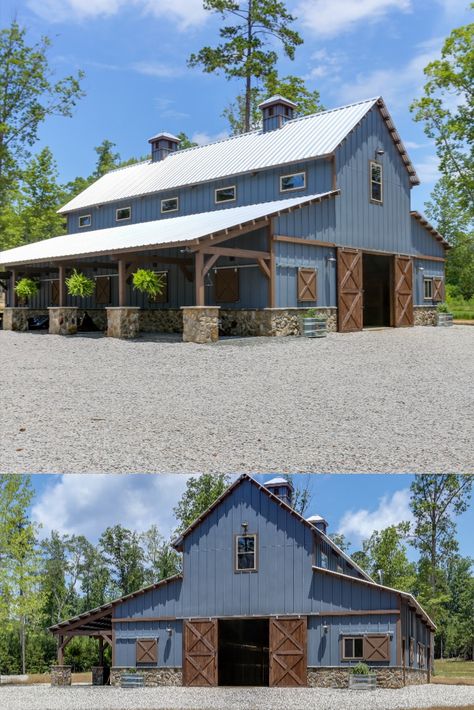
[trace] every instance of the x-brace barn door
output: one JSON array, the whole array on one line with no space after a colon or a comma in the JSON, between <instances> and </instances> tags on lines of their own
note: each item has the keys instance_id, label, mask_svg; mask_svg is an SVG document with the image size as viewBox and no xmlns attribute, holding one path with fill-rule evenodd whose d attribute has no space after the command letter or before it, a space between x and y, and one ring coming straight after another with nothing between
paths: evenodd
<instances>
[{"instance_id":1,"label":"x-brace barn door","mask_svg":"<svg viewBox=\"0 0 474 710\"><path fill-rule=\"evenodd\" d=\"M183 681L184 686L214 686L218 685L217 666L218 632L217 619L184 622L184 648Z\"/></svg>"},{"instance_id":2,"label":"x-brace barn door","mask_svg":"<svg viewBox=\"0 0 474 710\"><path fill-rule=\"evenodd\" d=\"M278 619L270 618L269 646L270 654L269 685L279 687L298 687L307 685L307 618L278 617Z\"/></svg>"},{"instance_id":3,"label":"x-brace barn door","mask_svg":"<svg viewBox=\"0 0 474 710\"><path fill-rule=\"evenodd\" d=\"M409 327L414 325L413 304L413 261L410 257L394 256L394 327Z\"/></svg>"},{"instance_id":4,"label":"x-brace barn door","mask_svg":"<svg viewBox=\"0 0 474 710\"><path fill-rule=\"evenodd\" d=\"M361 331L363 326L363 286L362 263L362 251L353 249L338 248L337 253L337 274L338 296L338 330L342 332Z\"/></svg>"}]
</instances>

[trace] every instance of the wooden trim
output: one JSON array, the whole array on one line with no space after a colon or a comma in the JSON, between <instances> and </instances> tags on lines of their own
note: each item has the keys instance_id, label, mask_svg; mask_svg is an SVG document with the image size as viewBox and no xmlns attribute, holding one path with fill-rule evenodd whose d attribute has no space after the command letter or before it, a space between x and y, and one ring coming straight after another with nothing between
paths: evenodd
<instances>
[{"instance_id":1,"label":"wooden trim","mask_svg":"<svg viewBox=\"0 0 474 710\"><path fill-rule=\"evenodd\" d=\"M65 282L66 274L66 269L63 265L59 266L59 270L58 297L58 306L63 308L66 304L66 286Z\"/></svg>"},{"instance_id":2,"label":"wooden trim","mask_svg":"<svg viewBox=\"0 0 474 710\"><path fill-rule=\"evenodd\" d=\"M274 235L274 241L292 243L316 247L339 248L350 248L340 244L331 242L326 242L317 240L300 238L281 235ZM384 255L391 256L395 254L421 260L439 262L446 262L446 257L441 257L424 255L410 254L400 254L397 252L392 252L380 250L360 248L359 250L364 254Z\"/></svg>"},{"instance_id":3,"label":"wooden trim","mask_svg":"<svg viewBox=\"0 0 474 710\"><path fill-rule=\"evenodd\" d=\"M91 622L106 616L112 612L113 603L106 604L106 608L101 608L91 615L86 614L81 618L71 621L71 623L66 622L56 629L52 628L51 630L53 634L63 634L69 633L80 626Z\"/></svg>"},{"instance_id":4,"label":"wooden trim","mask_svg":"<svg viewBox=\"0 0 474 710\"><path fill-rule=\"evenodd\" d=\"M220 256L233 256L242 258L255 259L261 258L266 259L270 259L270 253L262 251L241 249L236 249L225 247L206 246L199 250L204 254L210 254Z\"/></svg>"},{"instance_id":5,"label":"wooden trim","mask_svg":"<svg viewBox=\"0 0 474 710\"><path fill-rule=\"evenodd\" d=\"M267 264L266 260L262 259L258 259L257 262L261 272L262 272L267 279L271 279L271 272L269 267Z\"/></svg>"},{"instance_id":6,"label":"wooden trim","mask_svg":"<svg viewBox=\"0 0 474 710\"><path fill-rule=\"evenodd\" d=\"M112 625L118 623L132 623L151 622L174 621L178 620L176 616L161 616L157 617L122 617L124 618L114 617L111 621Z\"/></svg>"},{"instance_id":7,"label":"wooden trim","mask_svg":"<svg viewBox=\"0 0 474 710\"><path fill-rule=\"evenodd\" d=\"M243 533L234 533L234 573L238 574L245 573L250 573L258 571L258 533L251 533L245 532ZM237 565L238 555L238 551L237 542L239 537L254 537L255 541L254 558L254 562L255 566L253 568L239 569Z\"/></svg>"},{"instance_id":8,"label":"wooden trim","mask_svg":"<svg viewBox=\"0 0 474 710\"><path fill-rule=\"evenodd\" d=\"M384 202L383 178L384 170L383 164L376 160L370 159L369 162L369 202L373 204L381 206ZM372 197L372 184L374 181L372 179L372 165L379 167L381 172L380 188L381 200Z\"/></svg>"},{"instance_id":9,"label":"wooden trim","mask_svg":"<svg viewBox=\"0 0 474 710\"><path fill-rule=\"evenodd\" d=\"M201 251L197 251L195 254L195 306L205 306L205 292L203 271L204 265L204 253Z\"/></svg>"},{"instance_id":10,"label":"wooden trim","mask_svg":"<svg viewBox=\"0 0 474 710\"><path fill-rule=\"evenodd\" d=\"M399 615L395 623L396 625L396 665L400 667L402 664L402 653L401 630L401 598L399 595L398 599Z\"/></svg>"},{"instance_id":11,"label":"wooden trim","mask_svg":"<svg viewBox=\"0 0 474 710\"><path fill-rule=\"evenodd\" d=\"M414 259L424 260L427 261L441 262L445 262L448 260L444 257L431 256L423 255L412 255Z\"/></svg>"},{"instance_id":12,"label":"wooden trim","mask_svg":"<svg viewBox=\"0 0 474 710\"><path fill-rule=\"evenodd\" d=\"M344 611L322 612L312 613L313 616L327 617L360 616L383 615L399 615L400 611L397 609L391 609L389 610L384 609L380 610L356 610Z\"/></svg>"},{"instance_id":13,"label":"wooden trim","mask_svg":"<svg viewBox=\"0 0 474 710\"><path fill-rule=\"evenodd\" d=\"M310 246L319 247L325 247L332 248L337 247L335 243L320 241L319 240L307 239L296 237L282 236L278 235L273 237L275 242L283 242L299 244Z\"/></svg>"},{"instance_id":14,"label":"wooden trim","mask_svg":"<svg viewBox=\"0 0 474 710\"><path fill-rule=\"evenodd\" d=\"M268 283L268 304L270 308L276 308L276 260L275 249L274 226L274 221L272 218L268 226L268 245L270 254L269 267L270 275Z\"/></svg>"},{"instance_id":15,"label":"wooden trim","mask_svg":"<svg viewBox=\"0 0 474 710\"><path fill-rule=\"evenodd\" d=\"M363 661L364 657L363 647L361 656L345 656L345 640L348 639L354 640L358 639L362 640L362 644L364 645L364 635L341 634L341 653L340 660L356 660Z\"/></svg>"},{"instance_id":16,"label":"wooden trim","mask_svg":"<svg viewBox=\"0 0 474 710\"><path fill-rule=\"evenodd\" d=\"M120 259L118 262L118 303L119 307L125 307L127 299L126 297L127 289L126 284L127 274L126 263L124 259Z\"/></svg>"},{"instance_id":17,"label":"wooden trim","mask_svg":"<svg viewBox=\"0 0 474 710\"><path fill-rule=\"evenodd\" d=\"M218 254L214 254L207 260L203 267L203 277L207 276L206 275L212 267L217 261L220 257L220 255Z\"/></svg>"}]
</instances>

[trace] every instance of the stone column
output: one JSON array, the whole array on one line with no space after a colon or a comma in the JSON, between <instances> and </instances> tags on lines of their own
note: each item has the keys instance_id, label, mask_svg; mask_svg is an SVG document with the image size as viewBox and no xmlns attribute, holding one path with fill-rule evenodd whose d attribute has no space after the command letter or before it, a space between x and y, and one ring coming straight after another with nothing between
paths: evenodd
<instances>
[{"instance_id":1,"label":"stone column","mask_svg":"<svg viewBox=\"0 0 474 710\"><path fill-rule=\"evenodd\" d=\"M202 344L216 342L219 337L219 315L220 307L214 306L195 306L191 307L182 307L183 317L183 342L192 342Z\"/></svg>"},{"instance_id":2,"label":"stone column","mask_svg":"<svg viewBox=\"0 0 474 710\"><path fill-rule=\"evenodd\" d=\"M139 331L139 314L140 308L136 307L124 307L110 307L106 308L107 314L107 336L112 337L126 339L137 338Z\"/></svg>"},{"instance_id":3,"label":"stone column","mask_svg":"<svg viewBox=\"0 0 474 710\"><path fill-rule=\"evenodd\" d=\"M72 666L57 665L51 667L51 686L70 686L72 682Z\"/></svg>"},{"instance_id":4,"label":"stone column","mask_svg":"<svg viewBox=\"0 0 474 710\"><path fill-rule=\"evenodd\" d=\"M77 317L78 307L66 307L48 307L49 319L49 334L60 335L72 335L77 333Z\"/></svg>"},{"instance_id":5,"label":"stone column","mask_svg":"<svg viewBox=\"0 0 474 710\"><path fill-rule=\"evenodd\" d=\"M92 685L97 686L105 685L104 684L104 667L102 666L94 666L96 667L92 667Z\"/></svg>"},{"instance_id":6,"label":"stone column","mask_svg":"<svg viewBox=\"0 0 474 710\"><path fill-rule=\"evenodd\" d=\"M28 315L31 309L23 307L5 307L3 313L3 329L20 332L24 332L28 330Z\"/></svg>"}]
</instances>

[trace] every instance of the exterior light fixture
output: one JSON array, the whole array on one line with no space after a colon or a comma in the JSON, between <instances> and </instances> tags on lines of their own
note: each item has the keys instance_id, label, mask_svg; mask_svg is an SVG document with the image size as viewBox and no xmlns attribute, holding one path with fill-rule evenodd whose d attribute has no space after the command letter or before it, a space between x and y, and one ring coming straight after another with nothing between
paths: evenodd
<instances>
[{"instance_id":1,"label":"exterior light fixture","mask_svg":"<svg viewBox=\"0 0 474 710\"><path fill-rule=\"evenodd\" d=\"M191 249L189 247L186 247L179 249L179 252L183 254L186 254L191 253Z\"/></svg>"},{"instance_id":2,"label":"exterior light fixture","mask_svg":"<svg viewBox=\"0 0 474 710\"><path fill-rule=\"evenodd\" d=\"M424 271L424 267L422 266L418 266L417 269L418 271L422 272Z\"/></svg>"},{"instance_id":3,"label":"exterior light fixture","mask_svg":"<svg viewBox=\"0 0 474 710\"><path fill-rule=\"evenodd\" d=\"M327 623L324 623L322 629L323 629L323 633L326 634L328 633L328 627Z\"/></svg>"},{"instance_id":4,"label":"exterior light fixture","mask_svg":"<svg viewBox=\"0 0 474 710\"><path fill-rule=\"evenodd\" d=\"M386 151L382 148L377 148L375 152L375 156L383 156L385 152Z\"/></svg>"},{"instance_id":5,"label":"exterior light fixture","mask_svg":"<svg viewBox=\"0 0 474 710\"><path fill-rule=\"evenodd\" d=\"M248 522L242 522L241 524L241 528L242 527L245 529L249 528L248 527Z\"/></svg>"},{"instance_id":6,"label":"exterior light fixture","mask_svg":"<svg viewBox=\"0 0 474 710\"><path fill-rule=\"evenodd\" d=\"M333 256L328 256L327 258L327 262L330 263L334 263L338 260Z\"/></svg>"},{"instance_id":7,"label":"exterior light fixture","mask_svg":"<svg viewBox=\"0 0 474 710\"><path fill-rule=\"evenodd\" d=\"M166 630L166 632L170 638L172 636L173 630L171 627L167 627Z\"/></svg>"}]
</instances>

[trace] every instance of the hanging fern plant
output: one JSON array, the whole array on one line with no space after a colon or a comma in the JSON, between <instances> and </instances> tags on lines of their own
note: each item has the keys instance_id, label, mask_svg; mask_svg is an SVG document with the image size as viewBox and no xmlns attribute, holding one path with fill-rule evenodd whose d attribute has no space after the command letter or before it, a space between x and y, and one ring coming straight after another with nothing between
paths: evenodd
<instances>
[{"instance_id":1,"label":"hanging fern plant","mask_svg":"<svg viewBox=\"0 0 474 710\"><path fill-rule=\"evenodd\" d=\"M85 298L91 296L95 290L95 283L94 279L88 278L85 274L74 269L71 275L67 278L65 280L66 285L69 295Z\"/></svg>"},{"instance_id":2,"label":"hanging fern plant","mask_svg":"<svg viewBox=\"0 0 474 710\"><path fill-rule=\"evenodd\" d=\"M39 287L37 282L32 279L27 277L23 277L16 283L15 288L15 292L19 299L26 301L27 299L35 297L39 292Z\"/></svg>"},{"instance_id":3,"label":"hanging fern plant","mask_svg":"<svg viewBox=\"0 0 474 710\"><path fill-rule=\"evenodd\" d=\"M133 275L133 287L137 290L145 294L151 298L155 298L163 293L164 287L164 280L162 276L149 269L138 269Z\"/></svg>"}]
</instances>

